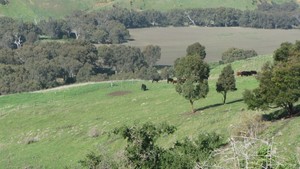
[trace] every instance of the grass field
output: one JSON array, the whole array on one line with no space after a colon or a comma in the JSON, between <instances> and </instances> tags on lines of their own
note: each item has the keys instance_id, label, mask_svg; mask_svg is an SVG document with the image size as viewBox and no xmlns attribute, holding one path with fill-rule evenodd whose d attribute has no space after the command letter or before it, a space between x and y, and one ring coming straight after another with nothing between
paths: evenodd
<instances>
[{"instance_id":1,"label":"grass field","mask_svg":"<svg viewBox=\"0 0 300 169\"><path fill-rule=\"evenodd\" d=\"M198 42L206 47L206 54L207 52L206 60L209 62L215 62L221 60L222 53L231 47L235 47L245 49L253 49L259 53L257 54L272 54L275 49L279 48L280 44L287 41L293 43L297 40L299 40L300 34L300 30L269 30L263 29L241 28L197 27L168 27L164 28L154 28L134 29L130 29L130 33L134 41L131 41L127 44L143 48L144 46L152 44L160 46L162 50L162 54L161 59L158 64L172 65L176 58L184 56L187 46L192 44Z\"/></svg>"},{"instance_id":2,"label":"grass field","mask_svg":"<svg viewBox=\"0 0 300 169\"><path fill-rule=\"evenodd\" d=\"M124 124L142 123L148 121L159 123L165 121L179 128L173 135L158 140L161 145L166 147L175 141L187 136L192 137L201 132L216 132L227 137L232 133L234 126L238 126L246 115L262 114L269 112L248 111L242 100L242 92L246 89L252 89L256 87L257 83L254 77L236 77L238 91L228 94L228 104L220 105L222 98L215 90L215 82L224 65L212 68L209 82L210 90L207 98L196 101L195 106L198 110L195 114L189 113L190 109L189 102L175 92L174 86L163 81L156 83L145 81L134 80L114 82L113 88L110 83L92 83L84 85L30 93L23 93L4 96L0 96L0 168L23 168L32 166L38 168L63 168L67 166L74 168L78 166L78 160L83 159L88 152L93 151L104 153L113 153L120 152L124 147L125 141L118 136L107 134L113 129ZM276 122L267 122L270 129L266 131L268 135L275 136L281 149L294 150L290 148L300 147L299 123L300 117ZM261 56L244 61L239 61L232 64L234 70L259 70L264 62L272 60L272 56ZM89 131L98 130L100 137L89 137ZM141 91L140 86L143 82L150 89L145 92Z\"/></svg>"},{"instance_id":3,"label":"grass field","mask_svg":"<svg viewBox=\"0 0 300 169\"><path fill-rule=\"evenodd\" d=\"M254 9L256 6L252 4L252 0L208 0L184 0L186 1L178 0L83 0L79 1L75 0L15 0L9 0L9 4L4 6L0 4L0 15L7 16L24 20L34 21L34 20L38 21L42 19L46 19L49 17L58 18L62 18L76 10L94 11L105 8L110 8L114 5L141 10L154 9L162 11L168 10L176 8L205 8L226 7L230 7L244 10L247 9ZM280 3L290 1L288 0L271 0L274 2ZM132 2L132 5L129 3Z\"/></svg>"}]
</instances>

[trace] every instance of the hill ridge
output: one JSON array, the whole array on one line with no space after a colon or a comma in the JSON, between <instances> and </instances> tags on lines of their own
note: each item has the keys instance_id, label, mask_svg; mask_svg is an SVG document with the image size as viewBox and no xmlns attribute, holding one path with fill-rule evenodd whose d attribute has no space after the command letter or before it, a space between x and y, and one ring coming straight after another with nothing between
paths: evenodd
<instances>
[{"instance_id":1,"label":"hill ridge","mask_svg":"<svg viewBox=\"0 0 300 169\"><path fill-rule=\"evenodd\" d=\"M224 4L224 0L192 0L181 2L174 0L142 0L144 1L136 0L88 0L80 1L66 0L62 1L58 0L45 0L41 2L37 0L10 0L10 3L7 5L0 5L0 15L7 16L19 19L28 20L37 20L46 19L49 17L58 18L62 18L67 15L71 13L75 10L93 11L118 5L119 6L139 10L155 9L160 11L164 11L177 8L207 8L224 7L228 7L235 8L243 10L248 9L255 9L256 5L249 0L239 0L238 2L235 0L227 0ZM271 0L277 3L289 2L289 0Z\"/></svg>"}]
</instances>

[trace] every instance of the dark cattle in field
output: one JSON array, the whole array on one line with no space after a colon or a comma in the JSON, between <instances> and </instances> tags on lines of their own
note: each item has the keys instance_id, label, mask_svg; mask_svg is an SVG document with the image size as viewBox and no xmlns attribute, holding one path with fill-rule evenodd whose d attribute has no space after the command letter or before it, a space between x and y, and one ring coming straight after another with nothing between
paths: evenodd
<instances>
[{"instance_id":1,"label":"dark cattle in field","mask_svg":"<svg viewBox=\"0 0 300 169\"><path fill-rule=\"evenodd\" d=\"M252 75L251 71L242 71L241 74L241 76L251 76Z\"/></svg>"},{"instance_id":2,"label":"dark cattle in field","mask_svg":"<svg viewBox=\"0 0 300 169\"><path fill-rule=\"evenodd\" d=\"M177 80L173 80L172 83L175 84L177 83Z\"/></svg>"},{"instance_id":3,"label":"dark cattle in field","mask_svg":"<svg viewBox=\"0 0 300 169\"><path fill-rule=\"evenodd\" d=\"M145 84L142 84L141 86L141 90L145 91L148 90Z\"/></svg>"},{"instance_id":4,"label":"dark cattle in field","mask_svg":"<svg viewBox=\"0 0 300 169\"><path fill-rule=\"evenodd\" d=\"M172 83L174 79L172 78L167 78L167 83Z\"/></svg>"},{"instance_id":5,"label":"dark cattle in field","mask_svg":"<svg viewBox=\"0 0 300 169\"><path fill-rule=\"evenodd\" d=\"M161 79L157 78L153 78L152 80L152 84L155 80L157 82Z\"/></svg>"},{"instance_id":6,"label":"dark cattle in field","mask_svg":"<svg viewBox=\"0 0 300 169\"><path fill-rule=\"evenodd\" d=\"M257 71L251 70L251 74L254 75L258 74L257 73Z\"/></svg>"},{"instance_id":7,"label":"dark cattle in field","mask_svg":"<svg viewBox=\"0 0 300 169\"><path fill-rule=\"evenodd\" d=\"M257 73L257 71L240 71L242 72L237 72L237 76L250 76L258 74Z\"/></svg>"}]
</instances>

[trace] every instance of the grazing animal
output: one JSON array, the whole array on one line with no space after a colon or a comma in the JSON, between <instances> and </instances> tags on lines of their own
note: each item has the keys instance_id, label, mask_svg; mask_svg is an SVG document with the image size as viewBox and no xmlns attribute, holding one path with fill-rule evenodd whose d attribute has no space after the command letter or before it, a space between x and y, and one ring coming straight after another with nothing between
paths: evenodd
<instances>
[{"instance_id":1,"label":"grazing animal","mask_svg":"<svg viewBox=\"0 0 300 169\"><path fill-rule=\"evenodd\" d=\"M237 76L250 76L258 74L257 73L257 71L252 71L254 70L250 71L245 71L237 72Z\"/></svg>"},{"instance_id":2,"label":"grazing animal","mask_svg":"<svg viewBox=\"0 0 300 169\"><path fill-rule=\"evenodd\" d=\"M251 76L252 75L251 71L242 71L241 74L241 76Z\"/></svg>"},{"instance_id":3,"label":"grazing animal","mask_svg":"<svg viewBox=\"0 0 300 169\"><path fill-rule=\"evenodd\" d=\"M175 84L177 83L177 80L173 80L172 83Z\"/></svg>"},{"instance_id":4,"label":"grazing animal","mask_svg":"<svg viewBox=\"0 0 300 169\"><path fill-rule=\"evenodd\" d=\"M257 73L257 71L252 70L250 71L252 75L256 75Z\"/></svg>"},{"instance_id":5,"label":"grazing animal","mask_svg":"<svg viewBox=\"0 0 300 169\"><path fill-rule=\"evenodd\" d=\"M144 84L141 85L141 90L145 91L148 90L146 85Z\"/></svg>"},{"instance_id":6,"label":"grazing animal","mask_svg":"<svg viewBox=\"0 0 300 169\"><path fill-rule=\"evenodd\" d=\"M171 83L175 80L173 78L167 78L167 83Z\"/></svg>"},{"instance_id":7,"label":"grazing animal","mask_svg":"<svg viewBox=\"0 0 300 169\"><path fill-rule=\"evenodd\" d=\"M153 78L152 80L152 84L155 80L157 82L161 79L157 78Z\"/></svg>"}]
</instances>

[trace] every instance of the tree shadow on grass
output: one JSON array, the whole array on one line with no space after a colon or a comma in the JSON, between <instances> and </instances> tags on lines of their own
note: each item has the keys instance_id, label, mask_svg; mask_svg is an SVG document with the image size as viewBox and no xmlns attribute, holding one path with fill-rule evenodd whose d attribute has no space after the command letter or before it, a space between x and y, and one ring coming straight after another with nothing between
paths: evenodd
<instances>
[{"instance_id":1,"label":"tree shadow on grass","mask_svg":"<svg viewBox=\"0 0 300 169\"><path fill-rule=\"evenodd\" d=\"M196 109L196 111L202 111L207 109L216 107L224 105L223 103L218 103L216 104L210 105ZM243 99L238 99L236 100L235 100L225 103L226 104L231 104L243 101Z\"/></svg>"},{"instance_id":2,"label":"tree shadow on grass","mask_svg":"<svg viewBox=\"0 0 300 169\"><path fill-rule=\"evenodd\" d=\"M294 107L295 109L295 113L291 115L287 111L283 109L277 110L273 112L268 114L264 114L262 115L262 119L265 121L276 121L278 120L291 118L295 117L300 116L300 104Z\"/></svg>"}]
</instances>

